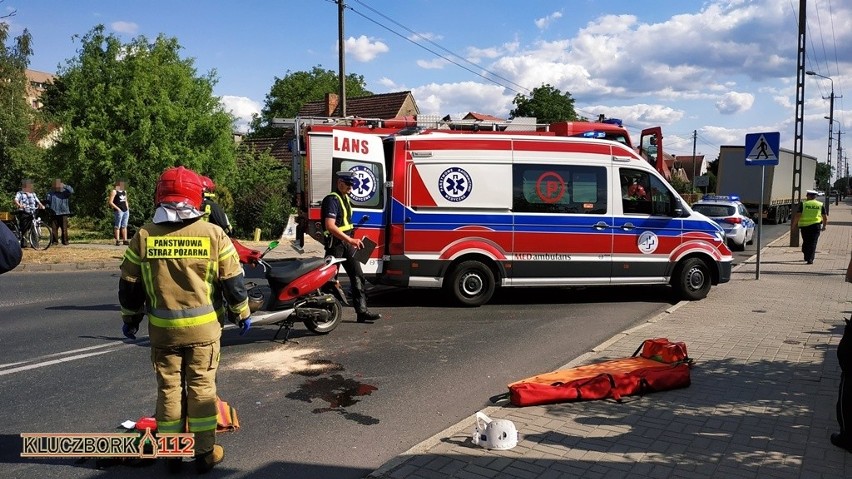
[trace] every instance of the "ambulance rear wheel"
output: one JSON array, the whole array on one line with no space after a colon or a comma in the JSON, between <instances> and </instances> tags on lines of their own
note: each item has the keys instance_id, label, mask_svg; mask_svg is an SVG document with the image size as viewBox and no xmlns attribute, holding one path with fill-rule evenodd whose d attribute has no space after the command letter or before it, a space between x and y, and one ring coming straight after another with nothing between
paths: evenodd
<instances>
[{"instance_id":1,"label":"ambulance rear wheel","mask_svg":"<svg viewBox=\"0 0 852 479\"><path fill-rule=\"evenodd\" d=\"M478 307L488 302L493 295L496 287L494 275L490 268L481 262L474 260L468 260L457 265L447 279L446 287L449 294L461 305L471 307Z\"/></svg>"},{"instance_id":2,"label":"ambulance rear wheel","mask_svg":"<svg viewBox=\"0 0 852 479\"><path fill-rule=\"evenodd\" d=\"M697 258L689 258L681 263L677 268L674 276L672 280L672 284L682 299L691 301L698 300L705 298L710 289L712 279L709 268L705 262Z\"/></svg>"}]
</instances>

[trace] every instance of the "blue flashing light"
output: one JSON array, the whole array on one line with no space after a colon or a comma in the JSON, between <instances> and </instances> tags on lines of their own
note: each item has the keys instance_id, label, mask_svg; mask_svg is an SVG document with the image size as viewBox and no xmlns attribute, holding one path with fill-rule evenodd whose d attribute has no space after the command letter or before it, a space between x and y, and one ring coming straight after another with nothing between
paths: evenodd
<instances>
[{"instance_id":1,"label":"blue flashing light","mask_svg":"<svg viewBox=\"0 0 852 479\"><path fill-rule=\"evenodd\" d=\"M740 201L740 197L737 195L720 195L706 194L702 196L702 200L711 200L732 201Z\"/></svg>"},{"instance_id":2,"label":"blue flashing light","mask_svg":"<svg viewBox=\"0 0 852 479\"><path fill-rule=\"evenodd\" d=\"M606 133L601 131L590 130L590 131L583 132L582 137L587 138L604 138L606 137Z\"/></svg>"},{"instance_id":3,"label":"blue flashing light","mask_svg":"<svg viewBox=\"0 0 852 479\"><path fill-rule=\"evenodd\" d=\"M602 121L604 122L602 123L613 124L623 128L623 124L621 119L615 118L609 118Z\"/></svg>"}]
</instances>

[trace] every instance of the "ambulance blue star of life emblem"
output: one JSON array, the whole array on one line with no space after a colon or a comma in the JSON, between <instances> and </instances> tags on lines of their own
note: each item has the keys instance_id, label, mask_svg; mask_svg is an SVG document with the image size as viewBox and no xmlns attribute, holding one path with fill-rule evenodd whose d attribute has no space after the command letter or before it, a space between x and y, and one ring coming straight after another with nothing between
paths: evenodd
<instances>
[{"instance_id":1,"label":"ambulance blue star of life emblem","mask_svg":"<svg viewBox=\"0 0 852 479\"><path fill-rule=\"evenodd\" d=\"M470 175L464 169L456 167L452 167L445 170L439 177L439 191L446 200L453 202L460 202L466 199L470 194L472 190L472 180Z\"/></svg>"},{"instance_id":2,"label":"ambulance blue star of life emblem","mask_svg":"<svg viewBox=\"0 0 852 479\"><path fill-rule=\"evenodd\" d=\"M354 173L355 180L350 194L351 199L361 203L369 201L376 193L378 188L376 177L372 170L368 167L359 165L348 170Z\"/></svg>"}]
</instances>

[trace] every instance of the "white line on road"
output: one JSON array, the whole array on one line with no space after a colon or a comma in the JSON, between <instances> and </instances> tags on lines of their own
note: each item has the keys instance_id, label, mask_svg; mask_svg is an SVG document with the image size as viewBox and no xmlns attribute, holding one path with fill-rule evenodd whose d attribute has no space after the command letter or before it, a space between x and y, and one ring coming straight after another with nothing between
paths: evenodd
<instances>
[{"instance_id":1,"label":"white line on road","mask_svg":"<svg viewBox=\"0 0 852 479\"><path fill-rule=\"evenodd\" d=\"M115 342L45 355L34 358L28 360L4 364L0 365L0 376L2 376L62 363L114 352L134 346L147 345L148 341L147 337L143 337L133 342L128 343L124 342ZM56 359L47 359L58 356L66 356ZM100 351L94 351L99 349L104 349Z\"/></svg>"}]
</instances>

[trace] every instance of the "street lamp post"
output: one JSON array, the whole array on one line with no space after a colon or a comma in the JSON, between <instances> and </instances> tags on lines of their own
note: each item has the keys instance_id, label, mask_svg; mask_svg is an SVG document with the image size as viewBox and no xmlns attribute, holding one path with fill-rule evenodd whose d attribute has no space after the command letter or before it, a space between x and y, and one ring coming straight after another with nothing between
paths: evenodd
<instances>
[{"instance_id":1,"label":"street lamp post","mask_svg":"<svg viewBox=\"0 0 852 479\"><path fill-rule=\"evenodd\" d=\"M813 71L805 71L806 75L815 76L822 78L827 79L831 82L830 103L830 110L828 118L829 122L828 148L827 157L827 162L830 174L829 179L829 185L831 182L831 155L833 131L833 109L835 94L834 95L833 81L830 77L822 75Z\"/></svg>"}]
</instances>

